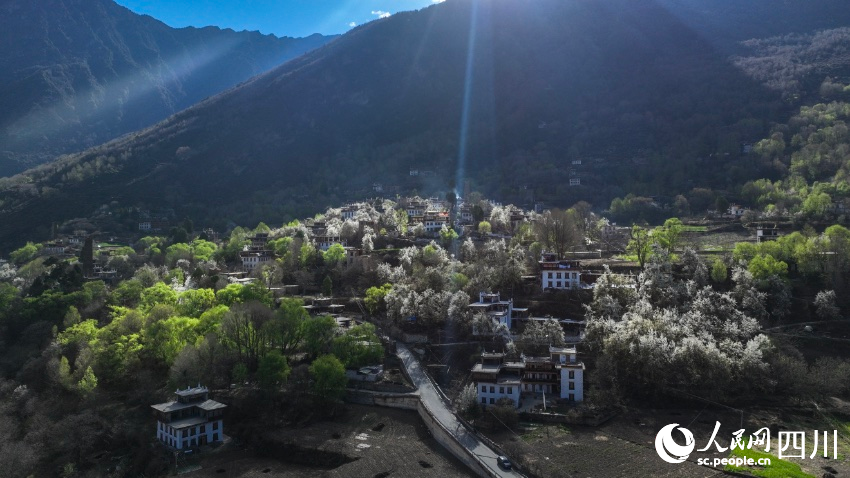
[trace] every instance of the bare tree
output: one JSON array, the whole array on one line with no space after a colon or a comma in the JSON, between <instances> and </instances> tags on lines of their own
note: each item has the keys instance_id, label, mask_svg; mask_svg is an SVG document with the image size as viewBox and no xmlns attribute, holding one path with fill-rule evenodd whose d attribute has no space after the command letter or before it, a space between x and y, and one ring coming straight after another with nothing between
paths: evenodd
<instances>
[{"instance_id":1,"label":"bare tree","mask_svg":"<svg viewBox=\"0 0 850 478\"><path fill-rule=\"evenodd\" d=\"M583 237L579 223L581 219L577 213L573 210L565 210L553 209L544 214L537 222L536 231L539 239L547 251L555 252L559 257L563 257L567 251L574 248L583 241Z\"/></svg>"}]
</instances>

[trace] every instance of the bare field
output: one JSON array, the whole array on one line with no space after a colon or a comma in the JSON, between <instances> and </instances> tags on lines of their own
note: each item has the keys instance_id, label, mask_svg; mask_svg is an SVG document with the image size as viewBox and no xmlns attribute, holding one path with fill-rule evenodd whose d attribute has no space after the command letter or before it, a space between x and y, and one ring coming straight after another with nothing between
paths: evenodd
<instances>
[{"instance_id":1,"label":"bare field","mask_svg":"<svg viewBox=\"0 0 850 478\"><path fill-rule=\"evenodd\" d=\"M707 445L717 422L721 423L716 442L728 448L734 432L743 427L746 431L744 437L762 427L774 428L770 453L776 456L778 446L776 429L807 431L810 439L814 430L837 429L839 434L838 460L820 458L788 460L799 464L806 473L820 478L828 468L837 471L836 476L850 476L850 441L847 423L838 418L845 410L835 406L836 415L820 411L815 416L810 413L794 413L786 411L748 410L743 415L733 410L690 409L672 410L657 410L647 409L631 410L598 427L526 424L526 431L518 435L506 431L488 434L507 451L506 452L527 465L534 474L541 477L714 477L726 475L723 470L697 465L698 458L727 458L730 451L718 452L714 446L706 452L695 451L683 464L669 464L661 460L656 452L654 444L656 433L665 425L675 423L690 430L694 435L697 451Z\"/></svg>"},{"instance_id":2,"label":"bare field","mask_svg":"<svg viewBox=\"0 0 850 478\"><path fill-rule=\"evenodd\" d=\"M222 450L206 457L201 461L202 469L183 475L189 477L245 478L274 477L361 477L365 478L420 477L438 476L443 477L474 477L464 466L441 447L430 435L416 412L367 406L349 405L344 416L332 422L324 422L297 429L284 429L271 433L270 438L283 446L281 451L268 456L259 456L252 450ZM346 457L352 461L335 467L321 465L322 455ZM316 466L293 464L292 454L315 454ZM287 443L300 446L300 451L282 451Z\"/></svg>"}]
</instances>

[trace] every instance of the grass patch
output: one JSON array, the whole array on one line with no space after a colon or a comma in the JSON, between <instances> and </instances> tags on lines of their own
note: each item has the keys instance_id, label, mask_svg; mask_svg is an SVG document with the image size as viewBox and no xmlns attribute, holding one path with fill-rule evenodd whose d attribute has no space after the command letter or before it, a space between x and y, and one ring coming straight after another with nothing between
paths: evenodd
<instances>
[{"instance_id":1,"label":"grass patch","mask_svg":"<svg viewBox=\"0 0 850 478\"><path fill-rule=\"evenodd\" d=\"M804 472L798 464L784 460L770 454L756 450L751 449L747 450L736 449L731 451L730 457L750 458L756 461L761 458L769 458L771 464L767 466L755 466L751 467L747 466L739 467L731 465L726 465L725 471L746 472L758 477L769 478L816 478L815 476Z\"/></svg>"}]
</instances>

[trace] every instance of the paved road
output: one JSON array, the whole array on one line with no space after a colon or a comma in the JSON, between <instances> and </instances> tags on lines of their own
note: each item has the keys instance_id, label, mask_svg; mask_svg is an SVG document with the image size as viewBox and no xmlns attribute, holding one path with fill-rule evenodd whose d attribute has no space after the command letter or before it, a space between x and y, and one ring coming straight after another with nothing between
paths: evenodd
<instances>
[{"instance_id":1,"label":"paved road","mask_svg":"<svg viewBox=\"0 0 850 478\"><path fill-rule=\"evenodd\" d=\"M457 419L452 411L443 400L433 384L425 373L420 363L403 343L397 343L397 354L402 360L409 375L419 390L421 401L436 419L468 450L479 458L497 477L524 477L519 472L502 470L496 462L497 453L478 439L475 435L467 430Z\"/></svg>"}]
</instances>

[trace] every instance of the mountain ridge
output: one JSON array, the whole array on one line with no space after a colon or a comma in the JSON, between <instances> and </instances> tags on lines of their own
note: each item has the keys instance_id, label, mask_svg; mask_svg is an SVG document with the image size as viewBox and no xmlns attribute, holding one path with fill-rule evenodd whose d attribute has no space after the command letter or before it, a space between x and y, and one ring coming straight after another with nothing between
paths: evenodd
<instances>
[{"instance_id":1,"label":"mountain ridge","mask_svg":"<svg viewBox=\"0 0 850 478\"><path fill-rule=\"evenodd\" d=\"M374 182L386 187L384 195L400 189L437 191L470 186L508 202L542 201L562 205L582 199L600 203L625 193L669 195L695 187L724 188L746 179L771 176L770 166L741 154L741 143L761 139L771 123L789 112L779 96L737 70L704 39L657 2L566 2L521 0L497 3L452 0L415 12L405 12L358 27L341 38L181 112L148 129L19 176L0 181L0 218L10 224L6 239L31 225L23 216L36 214L44 224L86 214L98 205L114 200L128 207L179 206L180 213L212 225L284 220L370 193ZM434 171L428 178L411 178L409 169ZM475 48L468 48L471 25L477 25ZM472 67L467 68L467 51L473 51ZM587 163L576 167L570 161L582 159Z\"/></svg>"},{"instance_id":2,"label":"mountain ridge","mask_svg":"<svg viewBox=\"0 0 850 478\"><path fill-rule=\"evenodd\" d=\"M109 0L41 0L30 2L8 0L1 4L0 39L5 46L0 53L0 175L20 171L23 164L32 165L54 156L87 148L150 125L207 97L222 91L335 38L316 35L299 39L210 27L174 29L151 17L139 15Z\"/></svg>"}]
</instances>

